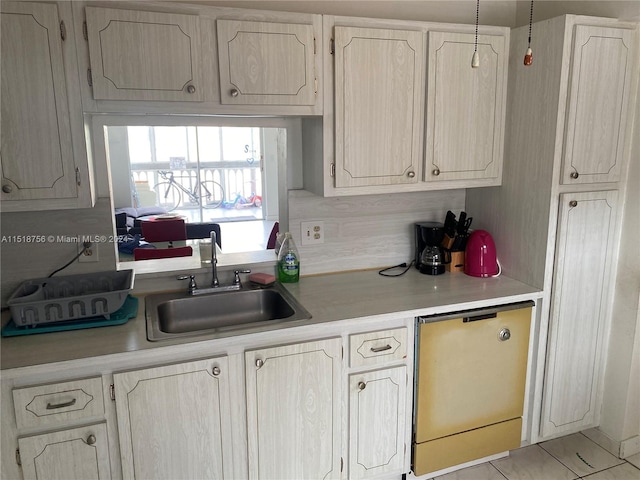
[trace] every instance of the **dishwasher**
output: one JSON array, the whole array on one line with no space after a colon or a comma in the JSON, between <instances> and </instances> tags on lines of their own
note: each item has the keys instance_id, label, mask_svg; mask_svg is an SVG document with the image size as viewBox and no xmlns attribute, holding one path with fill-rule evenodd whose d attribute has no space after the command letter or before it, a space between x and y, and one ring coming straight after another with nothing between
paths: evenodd
<instances>
[{"instance_id":1,"label":"dishwasher","mask_svg":"<svg viewBox=\"0 0 640 480\"><path fill-rule=\"evenodd\" d=\"M436 471L520 447L531 317L534 302L522 302L500 306L417 318L414 414L413 473L417 476Z\"/></svg>"}]
</instances>

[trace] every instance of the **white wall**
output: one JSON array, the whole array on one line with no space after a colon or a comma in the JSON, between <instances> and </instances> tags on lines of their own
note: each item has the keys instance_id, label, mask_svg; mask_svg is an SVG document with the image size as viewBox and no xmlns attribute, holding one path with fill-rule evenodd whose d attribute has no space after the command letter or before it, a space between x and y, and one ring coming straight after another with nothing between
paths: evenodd
<instances>
[{"instance_id":1,"label":"white wall","mask_svg":"<svg viewBox=\"0 0 640 480\"><path fill-rule=\"evenodd\" d=\"M270 0L213 0L191 2L210 5L231 7L286 11L306 13L408 20L441 22L471 24L475 23L476 5L475 0L414 0L394 1L376 0L372 1L356 0L318 0L314 1L305 0L274 1ZM516 2L507 0L482 0L480 7L480 24L487 25L506 26L511 27L515 25Z\"/></svg>"},{"instance_id":2,"label":"white wall","mask_svg":"<svg viewBox=\"0 0 640 480\"><path fill-rule=\"evenodd\" d=\"M414 257L414 223L421 221L436 221L443 222L449 209L458 214L465 206L465 190L453 190L438 192L418 192L387 195L371 195L351 197L328 198L318 197L306 190L289 191L289 228L298 247L301 259L301 275L372 268L396 265L404 262L409 263ZM324 221L324 244L301 246L301 221Z\"/></svg>"},{"instance_id":3,"label":"white wall","mask_svg":"<svg viewBox=\"0 0 640 480\"><path fill-rule=\"evenodd\" d=\"M536 0L534 3L534 22L543 20L566 14L574 14L606 17L629 21L640 21L640 3L636 0L617 1L613 0L598 1L592 0L561 1L557 0ZM516 10L515 26L520 26L528 24L530 12L530 1L524 0L518 0ZM533 32L533 37L535 40L535 32Z\"/></svg>"}]
</instances>

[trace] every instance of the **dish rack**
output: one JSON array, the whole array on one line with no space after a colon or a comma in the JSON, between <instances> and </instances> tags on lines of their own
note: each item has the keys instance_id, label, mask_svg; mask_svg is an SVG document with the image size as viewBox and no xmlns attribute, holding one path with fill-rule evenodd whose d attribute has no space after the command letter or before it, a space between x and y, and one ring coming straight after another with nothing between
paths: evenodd
<instances>
[{"instance_id":1,"label":"dish rack","mask_svg":"<svg viewBox=\"0 0 640 480\"><path fill-rule=\"evenodd\" d=\"M134 270L124 270L122 271L109 271L29 280L22 283L9 299L7 303L10 309L13 321L18 326L34 325L103 316L108 319L110 315L121 308L133 286L134 280Z\"/></svg>"}]
</instances>

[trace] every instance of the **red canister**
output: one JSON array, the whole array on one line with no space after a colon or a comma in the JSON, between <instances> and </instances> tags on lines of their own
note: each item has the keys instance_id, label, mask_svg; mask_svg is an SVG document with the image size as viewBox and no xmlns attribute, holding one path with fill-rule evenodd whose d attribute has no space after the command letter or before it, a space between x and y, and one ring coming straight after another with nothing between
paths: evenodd
<instances>
[{"instance_id":1,"label":"red canister","mask_svg":"<svg viewBox=\"0 0 640 480\"><path fill-rule=\"evenodd\" d=\"M465 253L465 265L464 270L467 275L478 277L490 277L499 274L499 268L494 240L488 232L484 230L476 230L471 233L467 242Z\"/></svg>"}]
</instances>

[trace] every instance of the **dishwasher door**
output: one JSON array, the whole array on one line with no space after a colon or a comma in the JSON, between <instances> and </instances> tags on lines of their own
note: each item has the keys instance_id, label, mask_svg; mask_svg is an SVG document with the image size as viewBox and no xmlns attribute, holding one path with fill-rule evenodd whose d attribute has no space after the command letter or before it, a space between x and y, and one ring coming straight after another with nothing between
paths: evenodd
<instances>
[{"instance_id":1,"label":"dishwasher door","mask_svg":"<svg viewBox=\"0 0 640 480\"><path fill-rule=\"evenodd\" d=\"M520 440L524 400L532 304L527 303L461 313L456 317L428 317L419 319L416 383L414 471L418 475L486 456L520 446Z\"/></svg>"}]
</instances>

